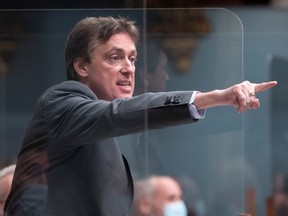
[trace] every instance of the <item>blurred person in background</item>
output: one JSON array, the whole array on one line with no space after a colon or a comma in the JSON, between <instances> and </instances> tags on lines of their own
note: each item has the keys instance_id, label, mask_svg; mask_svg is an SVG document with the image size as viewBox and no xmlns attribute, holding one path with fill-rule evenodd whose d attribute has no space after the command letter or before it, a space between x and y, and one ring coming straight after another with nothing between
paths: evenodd
<instances>
[{"instance_id":1,"label":"blurred person in background","mask_svg":"<svg viewBox=\"0 0 288 216\"><path fill-rule=\"evenodd\" d=\"M172 177L177 181L181 188L183 195L183 200L186 206L187 206L188 216L206 216L208 215L208 211L206 203L200 194L199 188L195 181L189 177L187 176L174 176L176 177Z\"/></svg>"},{"instance_id":2,"label":"blurred person in background","mask_svg":"<svg viewBox=\"0 0 288 216\"><path fill-rule=\"evenodd\" d=\"M182 198L182 191L180 185L172 177L166 176L152 176L147 178L139 180L135 182L135 193L133 206L132 211L133 216L186 216L188 215L186 206Z\"/></svg>"},{"instance_id":3,"label":"blurred person in background","mask_svg":"<svg viewBox=\"0 0 288 216\"><path fill-rule=\"evenodd\" d=\"M7 166L1 169L0 172L0 216L3 215L4 204L5 204L7 198L11 188L12 182L13 177L15 169L15 165L13 164L8 166Z\"/></svg>"},{"instance_id":4,"label":"blurred person in background","mask_svg":"<svg viewBox=\"0 0 288 216\"><path fill-rule=\"evenodd\" d=\"M279 173L275 176L274 187L274 192L273 197L275 206L276 216L287 216L288 214L288 180L287 176L283 173Z\"/></svg>"}]
</instances>

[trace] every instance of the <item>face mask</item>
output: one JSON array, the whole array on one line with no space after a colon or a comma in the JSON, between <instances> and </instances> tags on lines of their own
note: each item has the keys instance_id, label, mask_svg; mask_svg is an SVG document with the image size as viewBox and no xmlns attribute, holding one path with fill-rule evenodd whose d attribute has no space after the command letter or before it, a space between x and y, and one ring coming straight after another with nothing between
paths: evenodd
<instances>
[{"instance_id":1,"label":"face mask","mask_svg":"<svg viewBox=\"0 0 288 216\"><path fill-rule=\"evenodd\" d=\"M163 210L164 216L187 216L187 209L183 201L181 200L176 202L175 202L165 205Z\"/></svg>"}]
</instances>

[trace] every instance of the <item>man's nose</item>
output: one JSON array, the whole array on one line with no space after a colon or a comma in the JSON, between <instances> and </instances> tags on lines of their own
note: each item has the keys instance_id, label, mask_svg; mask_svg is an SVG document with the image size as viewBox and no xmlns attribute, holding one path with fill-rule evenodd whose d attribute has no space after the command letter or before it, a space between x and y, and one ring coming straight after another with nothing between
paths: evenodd
<instances>
[{"instance_id":1,"label":"man's nose","mask_svg":"<svg viewBox=\"0 0 288 216\"><path fill-rule=\"evenodd\" d=\"M124 59L124 63L126 66L133 67L135 66L135 62L129 58L128 57Z\"/></svg>"},{"instance_id":2,"label":"man's nose","mask_svg":"<svg viewBox=\"0 0 288 216\"><path fill-rule=\"evenodd\" d=\"M127 58L123 59L122 63L122 67L121 72L124 73L133 73L135 71L135 67L134 62L133 62L129 59L128 58L126 59Z\"/></svg>"}]
</instances>

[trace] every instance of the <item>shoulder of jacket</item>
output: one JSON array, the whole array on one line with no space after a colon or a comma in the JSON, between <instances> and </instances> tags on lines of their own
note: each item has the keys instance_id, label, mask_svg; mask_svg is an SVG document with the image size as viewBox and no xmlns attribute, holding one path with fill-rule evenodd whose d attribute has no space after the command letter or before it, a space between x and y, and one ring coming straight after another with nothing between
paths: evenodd
<instances>
[{"instance_id":1,"label":"shoulder of jacket","mask_svg":"<svg viewBox=\"0 0 288 216\"><path fill-rule=\"evenodd\" d=\"M97 98L96 96L90 88L84 84L78 81L65 81L63 82L52 86L46 90L42 96L55 95L61 94L62 95L69 95L73 94L78 95L82 95L88 97L92 99L96 99Z\"/></svg>"}]
</instances>

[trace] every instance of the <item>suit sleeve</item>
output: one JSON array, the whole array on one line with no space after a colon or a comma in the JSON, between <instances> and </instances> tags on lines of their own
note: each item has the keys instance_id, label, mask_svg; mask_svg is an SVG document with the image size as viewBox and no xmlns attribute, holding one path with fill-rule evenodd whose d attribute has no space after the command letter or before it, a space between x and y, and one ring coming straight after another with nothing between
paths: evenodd
<instances>
[{"instance_id":1,"label":"suit sleeve","mask_svg":"<svg viewBox=\"0 0 288 216\"><path fill-rule=\"evenodd\" d=\"M94 93L86 86L78 82L77 84L66 82L65 84L49 91L42 97L42 103L44 103L47 125L51 136L53 140L64 144L62 145L79 145L92 143L104 139L138 132L142 131L146 128L155 129L189 123L197 121L191 117L188 107L193 91L177 91L165 93L148 93L127 99L116 99L111 102L97 99Z\"/></svg>"}]
</instances>

